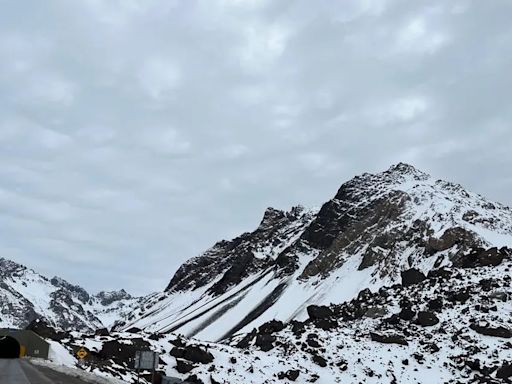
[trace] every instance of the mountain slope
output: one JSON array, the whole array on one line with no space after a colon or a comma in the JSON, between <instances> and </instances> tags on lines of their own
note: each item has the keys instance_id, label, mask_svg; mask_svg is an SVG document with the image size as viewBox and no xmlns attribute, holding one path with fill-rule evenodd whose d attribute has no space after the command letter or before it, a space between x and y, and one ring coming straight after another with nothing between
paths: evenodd
<instances>
[{"instance_id":1,"label":"mountain slope","mask_svg":"<svg viewBox=\"0 0 512 384\"><path fill-rule=\"evenodd\" d=\"M425 275L414 269L403 271L397 284L381 288L376 292L362 290L354 300L327 307L311 306L307 308L308 317L305 321L285 323L273 320L246 334L241 334L220 344L188 339L175 334L123 333L114 332L107 336L77 334L60 341L71 356L59 362L74 365L73 353L85 346L91 353L78 365L83 369L100 373L108 377L116 377L130 383L138 383L135 372L130 367L130 360L137 350L153 350L160 354L158 372L192 383L201 384L214 384L240 382L251 384L264 384L286 382L329 384L336 383L484 383L489 384L509 382L512 378L512 279L510 273L512 266L512 249L504 248L500 250L483 250L467 255L460 266L435 268ZM142 382L149 383L152 375L146 371Z\"/></svg>"},{"instance_id":2,"label":"mountain slope","mask_svg":"<svg viewBox=\"0 0 512 384\"><path fill-rule=\"evenodd\" d=\"M110 327L112 323L124 317L125 313L131 312L131 308L139 304L141 298L133 298L124 291L112 292L101 292L96 295L91 295L82 288L57 277L49 279L27 268L12 261L0 258L0 327L23 328L37 318L43 319L53 327L63 330L93 331L99 328Z\"/></svg>"},{"instance_id":3,"label":"mountain slope","mask_svg":"<svg viewBox=\"0 0 512 384\"><path fill-rule=\"evenodd\" d=\"M486 248L512 246L512 210L498 203L494 203L455 184L435 179L409 165L401 163L382 173L361 175L342 185L335 197L323 205L319 212L296 208L287 213L269 208L258 228L231 241L220 242L202 255L184 264L173 277L165 292L148 298L139 314L117 324L118 329L137 327L153 332L174 332L211 341L224 340L238 333L247 332L272 319L287 321L307 319L306 306L345 302L352 299L364 288L375 290L399 281L401 271L414 267L426 273L432 268L463 263L465 255L480 247Z\"/></svg>"}]
</instances>

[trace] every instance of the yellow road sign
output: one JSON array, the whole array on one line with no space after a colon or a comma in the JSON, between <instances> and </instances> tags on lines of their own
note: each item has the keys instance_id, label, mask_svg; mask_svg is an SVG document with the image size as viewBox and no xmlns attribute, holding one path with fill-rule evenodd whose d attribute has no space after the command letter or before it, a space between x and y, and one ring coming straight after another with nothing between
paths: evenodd
<instances>
[{"instance_id":1,"label":"yellow road sign","mask_svg":"<svg viewBox=\"0 0 512 384\"><path fill-rule=\"evenodd\" d=\"M82 347L76 354L76 356L80 359L84 359L88 354L87 350L86 349Z\"/></svg>"}]
</instances>

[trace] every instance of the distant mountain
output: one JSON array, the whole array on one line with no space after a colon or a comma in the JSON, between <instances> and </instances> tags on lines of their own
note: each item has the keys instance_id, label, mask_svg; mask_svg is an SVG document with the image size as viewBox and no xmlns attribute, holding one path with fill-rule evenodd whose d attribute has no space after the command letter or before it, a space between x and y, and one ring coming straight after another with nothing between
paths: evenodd
<instances>
[{"instance_id":1,"label":"distant mountain","mask_svg":"<svg viewBox=\"0 0 512 384\"><path fill-rule=\"evenodd\" d=\"M23 328L37 318L43 319L50 325L61 330L93 331L99 328L110 327L112 323L124 317L131 312L133 307L140 305L142 298L133 298L123 290L112 292L101 292L96 295L91 295L82 288L57 277L49 279L23 266L12 261L0 258L0 327L6 327Z\"/></svg>"},{"instance_id":2,"label":"distant mountain","mask_svg":"<svg viewBox=\"0 0 512 384\"><path fill-rule=\"evenodd\" d=\"M147 297L141 307L116 324L116 329L123 330L135 327L151 332L176 332L187 336L212 341L228 340L235 335L245 333L273 319L285 321L308 319L307 307L311 305L326 305L351 301L366 287L374 291L400 282L401 272L413 268L425 274L435 268L464 265L468 255L486 249L512 246L512 209L465 190L461 185L435 179L410 165L400 163L381 173L360 175L342 185L335 196L316 211L297 207L288 212L268 208L258 229L229 241L221 241L203 254L183 264L172 278L165 292Z\"/></svg>"}]
</instances>

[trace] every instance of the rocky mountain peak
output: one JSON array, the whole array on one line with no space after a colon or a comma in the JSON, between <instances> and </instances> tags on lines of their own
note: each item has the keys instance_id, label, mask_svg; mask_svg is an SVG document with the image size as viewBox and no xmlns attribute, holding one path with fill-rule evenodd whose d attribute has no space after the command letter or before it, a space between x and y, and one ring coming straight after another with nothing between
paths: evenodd
<instances>
[{"instance_id":1,"label":"rocky mountain peak","mask_svg":"<svg viewBox=\"0 0 512 384\"><path fill-rule=\"evenodd\" d=\"M132 299L133 297L123 289L116 291L102 291L95 295L94 297L98 299L101 303L103 306L107 306L115 302L123 300Z\"/></svg>"},{"instance_id":2,"label":"rocky mountain peak","mask_svg":"<svg viewBox=\"0 0 512 384\"><path fill-rule=\"evenodd\" d=\"M265 212L263 218L260 224L260 227L268 227L273 225L278 221L283 219L287 216L286 215L284 211L270 207L265 210Z\"/></svg>"},{"instance_id":3,"label":"rocky mountain peak","mask_svg":"<svg viewBox=\"0 0 512 384\"><path fill-rule=\"evenodd\" d=\"M267 209L258 228L229 241L220 242L200 256L185 263L173 277L164 297L155 299L155 310L149 305L144 318L126 325L154 330L179 331L188 336L205 338L209 340L222 340L238 332L247 331L269 319L270 313L279 320L302 319L308 304L318 304L352 299L363 288L378 289L386 284L392 285L399 281L402 271L412 268L427 274L432 267L463 265L469 255L478 254L482 250L512 245L512 215L510 209L468 191L456 184L438 181L409 164L399 163L380 173L359 175L342 184L334 197L317 210L295 208L288 212L271 208ZM240 319L239 323L226 327L223 323L232 324L232 318ZM182 307L176 308L176 302L183 303Z\"/></svg>"},{"instance_id":4,"label":"rocky mountain peak","mask_svg":"<svg viewBox=\"0 0 512 384\"><path fill-rule=\"evenodd\" d=\"M423 178L428 177L430 176L426 173L418 169L412 165L406 163L400 162L400 163L393 165L386 171L384 173L391 175L403 175L401 176L410 175L416 177Z\"/></svg>"},{"instance_id":5,"label":"rocky mountain peak","mask_svg":"<svg viewBox=\"0 0 512 384\"><path fill-rule=\"evenodd\" d=\"M21 273L26 270L26 267L13 261L4 258L0 258L0 276L4 277L8 277L11 276L16 273Z\"/></svg>"}]
</instances>

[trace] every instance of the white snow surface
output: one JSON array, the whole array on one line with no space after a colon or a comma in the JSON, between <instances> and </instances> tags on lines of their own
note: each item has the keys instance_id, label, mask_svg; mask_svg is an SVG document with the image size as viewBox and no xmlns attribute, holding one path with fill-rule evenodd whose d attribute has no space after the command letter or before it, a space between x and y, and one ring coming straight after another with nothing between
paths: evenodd
<instances>
[{"instance_id":1,"label":"white snow surface","mask_svg":"<svg viewBox=\"0 0 512 384\"><path fill-rule=\"evenodd\" d=\"M432 326L421 326L415 322L400 321L399 325L383 326L382 318L363 317L355 320L338 320L338 326L331 330L323 330L313 322L304 322L302 331L295 333L291 324L275 334L274 348L265 353L253 343L243 350L235 346L245 334L230 340L229 345L183 338L174 334L160 334L159 340L149 339L150 334L115 333L107 337L95 337L94 342L89 344L91 351L99 351L103 343L114 340L124 344L128 340L142 337L151 345L151 349L160 353L162 362L158 370L169 376L185 379L194 374L205 383L211 383L211 377L218 383L268 384L289 381L278 377L290 370L297 370L299 374L296 383L314 382L324 384L347 383L413 383L432 384L452 382L463 383L477 383L478 371L469 367L467 362L478 359L483 366L500 366L508 361L512 363L512 350L508 345L509 339L482 335L469 327L473 322L512 329L512 302L499 299L492 295L499 293L512 297L512 288L506 274L512 266L512 261L509 257L498 267L484 267L453 270L452 277L447 280L427 280L422 283L405 288L399 286L386 288L388 294L380 296L386 316L400 312L400 301L410 298L415 311L425 311L431 298L443 298L443 308L436 313L440 321ZM177 359L170 354L176 344L198 346L212 354L214 359L210 364L194 364L191 372L182 374L177 371ZM384 344L371 340L370 332L386 335L401 335L408 345ZM113 366L103 372L107 377L122 376L127 383L135 383L135 375L124 367ZM467 302L450 304L448 297L452 292L471 292ZM481 290L481 281L493 281L500 283L490 290ZM319 356L327 362L325 367L315 363L315 356ZM84 345L79 334L75 334L73 345ZM318 347L310 347L311 338L318 343ZM85 365L86 369L96 369L93 365ZM496 378L495 369L489 377ZM487 306L494 309L482 311Z\"/></svg>"},{"instance_id":2,"label":"white snow surface","mask_svg":"<svg viewBox=\"0 0 512 384\"><path fill-rule=\"evenodd\" d=\"M199 289L157 294L151 301L146 303L143 315L129 322L123 328L138 327L150 332L176 331L186 336L211 341L220 341L236 323L248 315L280 284L287 285L283 293L269 309L237 332L246 332L274 318L282 321L303 320L307 317L306 308L309 304L324 305L342 302L353 298L364 288L375 290L398 281L400 271L411 267L410 260L415 261L413 266L425 272L429 271L439 255L448 254L456 248L441 252L433 257L424 257L422 249L407 246L405 242L399 259L394 261L399 268L384 276L375 268L358 270L365 248L361 247L358 253L342 255L343 263L326 277L305 279L299 278L307 264L318 255L317 250L311 248L307 251L298 255L300 267L293 276L282 278L269 269L249 277L220 296L212 297L208 290L215 282ZM475 233L485 247L512 246L512 210L498 203L491 202L479 195L467 191L459 185L435 179L425 173L406 165L399 165L385 172L374 175L365 174L350 181L357 184L361 191L361 198L356 207L361 207L388 195L391 191L400 191L409 195L405 211L395 225L410 229L416 220L427 221L434 232L433 237L440 238L448 229L459 227ZM256 253L258 258L270 257L275 259L281 251L298 240L306 226L299 233L279 244L258 249ZM390 227L386 231L395 229Z\"/></svg>"},{"instance_id":3,"label":"white snow surface","mask_svg":"<svg viewBox=\"0 0 512 384\"><path fill-rule=\"evenodd\" d=\"M114 301L104 306L96 295L90 295L80 287L71 285L64 280L57 277L50 279L37 273L33 270L6 259L0 259L0 327L9 328L25 327L33 316L42 318L55 328L60 329L66 328L64 324L69 324L69 328L74 326L79 329L84 329L94 330L100 328L107 328L133 310L141 302L142 298L131 298ZM62 300L63 295L70 300Z\"/></svg>"}]
</instances>

